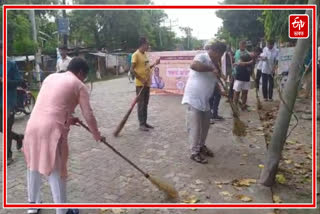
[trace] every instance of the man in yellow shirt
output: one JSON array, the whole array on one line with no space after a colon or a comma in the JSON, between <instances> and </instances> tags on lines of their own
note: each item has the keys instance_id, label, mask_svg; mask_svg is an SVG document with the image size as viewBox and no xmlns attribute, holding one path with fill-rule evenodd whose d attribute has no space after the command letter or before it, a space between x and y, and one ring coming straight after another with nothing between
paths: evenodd
<instances>
[{"instance_id":1,"label":"man in yellow shirt","mask_svg":"<svg viewBox=\"0 0 320 214\"><path fill-rule=\"evenodd\" d=\"M149 61L146 55L146 52L149 48L149 42L145 37L141 37L139 41L139 47L136 52L132 56L131 63L131 72L134 72L136 79L136 90L137 96L141 92L138 101L138 113L139 125L141 126L138 128L142 131L149 131L149 129L155 128L147 123L147 111L149 99L151 80L151 69L156 65L160 63L160 59L158 59L153 65L149 66Z\"/></svg>"}]
</instances>

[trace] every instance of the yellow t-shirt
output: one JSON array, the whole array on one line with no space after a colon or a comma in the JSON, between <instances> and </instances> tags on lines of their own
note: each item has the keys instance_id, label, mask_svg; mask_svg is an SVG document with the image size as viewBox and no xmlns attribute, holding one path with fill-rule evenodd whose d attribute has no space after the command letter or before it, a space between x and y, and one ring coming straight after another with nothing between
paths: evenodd
<instances>
[{"instance_id":1,"label":"yellow t-shirt","mask_svg":"<svg viewBox=\"0 0 320 214\"><path fill-rule=\"evenodd\" d=\"M134 68L136 73L143 79L148 81L148 84L147 84L150 88L151 82L150 74L151 76L149 61L146 55L146 53L141 53L138 49L132 56L131 62L136 64L135 68ZM143 86L142 82L136 78L136 86Z\"/></svg>"}]
</instances>

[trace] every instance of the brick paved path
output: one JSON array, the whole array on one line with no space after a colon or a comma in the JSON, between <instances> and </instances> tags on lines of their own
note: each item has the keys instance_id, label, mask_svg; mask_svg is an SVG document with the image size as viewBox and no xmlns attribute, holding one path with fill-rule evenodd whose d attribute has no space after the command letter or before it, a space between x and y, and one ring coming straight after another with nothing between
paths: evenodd
<instances>
[{"instance_id":1,"label":"brick paved path","mask_svg":"<svg viewBox=\"0 0 320 214\"><path fill-rule=\"evenodd\" d=\"M264 141L261 135L255 135L242 142L234 141L231 132L232 121L229 107L223 99L220 106L220 113L228 119L211 126L206 144L215 151L215 158L209 160L209 164L203 165L192 162L189 158L189 146L187 142L185 123L185 107L181 105L181 96L151 96L149 111L149 122L156 127L154 131L142 133L137 130L137 117L136 110L134 110L120 136L116 139L112 137L112 132L127 110L135 94L134 84L129 84L126 78L95 83L91 97L91 102L101 130L112 145L146 171L164 177L172 182L178 190L184 194L196 196L203 203L242 203L235 197L226 197L220 194L223 191L228 191L232 194L244 194L253 196L253 202L271 202L271 197L263 197L270 194L266 189L264 194L256 194L256 190L252 187L246 188L240 191L234 189L230 184L219 188L214 181L224 181L243 178L258 178L260 170L257 166L262 162L265 149ZM166 197L130 166L111 151L104 145L95 142L89 133L80 127L73 127L70 134L69 141L70 149L68 191L68 202L107 203L139 203L143 202L152 203L169 202ZM26 203L26 169L22 154L14 150L15 161L8 169L8 203ZM173 213L270 213L270 211L256 210L217 211L199 210L165 210L139 210L121 211L125 213L148 213L152 214ZM45 181L42 190L44 202L48 203L52 202L50 188ZM23 133L28 117L18 117L14 129ZM256 112L252 112L247 115L249 126L260 127ZM8 213L26 213L25 210L0 210L0 214ZM82 210L82 213L113 213L108 211L102 212L98 210ZM51 210L41 213L56 213ZM77 109L77 115L81 115Z\"/></svg>"}]
</instances>

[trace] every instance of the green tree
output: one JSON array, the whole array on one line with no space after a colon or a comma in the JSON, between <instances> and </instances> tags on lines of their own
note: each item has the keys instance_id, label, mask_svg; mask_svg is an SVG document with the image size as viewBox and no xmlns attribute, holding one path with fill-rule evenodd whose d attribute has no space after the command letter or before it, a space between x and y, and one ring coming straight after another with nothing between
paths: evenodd
<instances>
[{"instance_id":1,"label":"green tree","mask_svg":"<svg viewBox=\"0 0 320 214\"><path fill-rule=\"evenodd\" d=\"M288 36L288 18L290 14L302 14L306 12L303 10L267 10L263 11L262 16L260 20L264 25L265 38L268 40L268 39L272 39L279 40L283 42L289 41L290 40ZM279 2L280 1L270 0L264 0L263 3L266 4L307 4L308 0L287 0Z\"/></svg>"},{"instance_id":2,"label":"green tree","mask_svg":"<svg viewBox=\"0 0 320 214\"><path fill-rule=\"evenodd\" d=\"M258 10L220 10L216 12L217 17L221 18L223 21L223 29L220 29L218 35L217 35L230 42L238 41L244 39L251 40L254 45L258 43L261 38L264 37L264 30L262 22L258 19L261 17L262 11ZM236 2L238 4L260 4L263 2L260 0L241 0ZM222 3L228 4L235 3L230 0L226 0Z\"/></svg>"},{"instance_id":3,"label":"green tree","mask_svg":"<svg viewBox=\"0 0 320 214\"><path fill-rule=\"evenodd\" d=\"M173 49L175 34L162 25L162 24L168 16L161 10L110 10L90 11L74 10L69 15L71 32L70 39L77 45L82 44L88 46L93 46L99 48L105 47L110 51L117 49L124 49L129 50L134 49L137 47L139 36L146 36L149 40L153 50L164 50ZM132 1L124 0L117 1L113 0L100 0L95 2L98 4L123 4L127 3L136 4L148 4L151 2L147 0L136 0ZM88 0L76 0L73 2L81 4L88 3Z\"/></svg>"}]
</instances>

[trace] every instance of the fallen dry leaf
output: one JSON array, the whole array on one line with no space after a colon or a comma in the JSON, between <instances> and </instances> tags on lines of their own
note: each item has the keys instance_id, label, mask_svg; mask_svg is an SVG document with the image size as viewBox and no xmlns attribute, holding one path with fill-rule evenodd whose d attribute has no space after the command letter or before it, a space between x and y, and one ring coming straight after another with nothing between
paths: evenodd
<instances>
[{"instance_id":1,"label":"fallen dry leaf","mask_svg":"<svg viewBox=\"0 0 320 214\"><path fill-rule=\"evenodd\" d=\"M291 144L296 144L297 142L298 141L289 140L287 141L286 142L286 143Z\"/></svg>"},{"instance_id":2,"label":"fallen dry leaf","mask_svg":"<svg viewBox=\"0 0 320 214\"><path fill-rule=\"evenodd\" d=\"M243 189L241 187L233 186L235 190L236 189L238 191L242 191Z\"/></svg>"},{"instance_id":3,"label":"fallen dry leaf","mask_svg":"<svg viewBox=\"0 0 320 214\"><path fill-rule=\"evenodd\" d=\"M256 183L256 179L242 179L240 180L234 180L234 181L232 185L239 187L248 187L252 184Z\"/></svg>"},{"instance_id":4,"label":"fallen dry leaf","mask_svg":"<svg viewBox=\"0 0 320 214\"><path fill-rule=\"evenodd\" d=\"M263 164L259 164L258 167L262 169L264 168L264 165Z\"/></svg>"},{"instance_id":5,"label":"fallen dry leaf","mask_svg":"<svg viewBox=\"0 0 320 214\"><path fill-rule=\"evenodd\" d=\"M307 157L308 157L308 159L312 160L312 155L309 154Z\"/></svg>"},{"instance_id":6,"label":"fallen dry leaf","mask_svg":"<svg viewBox=\"0 0 320 214\"><path fill-rule=\"evenodd\" d=\"M296 163L293 165L297 168L302 168L302 165L301 165L297 163Z\"/></svg>"},{"instance_id":7,"label":"fallen dry leaf","mask_svg":"<svg viewBox=\"0 0 320 214\"><path fill-rule=\"evenodd\" d=\"M294 162L291 160L286 160L284 161L286 164L290 164Z\"/></svg>"},{"instance_id":8,"label":"fallen dry leaf","mask_svg":"<svg viewBox=\"0 0 320 214\"><path fill-rule=\"evenodd\" d=\"M283 174L277 174L276 177L276 181L281 184L285 184L286 183L286 179Z\"/></svg>"},{"instance_id":9,"label":"fallen dry leaf","mask_svg":"<svg viewBox=\"0 0 320 214\"><path fill-rule=\"evenodd\" d=\"M193 203L198 203L200 200L195 196L193 195L191 196L187 199L183 201L184 203L195 204Z\"/></svg>"},{"instance_id":10,"label":"fallen dry leaf","mask_svg":"<svg viewBox=\"0 0 320 214\"><path fill-rule=\"evenodd\" d=\"M197 184L204 184L204 182L198 179L194 182Z\"/></svg>"},{"instance_id":11,"label":"fallen dry leaf","mask_svg":"<svg viewBox=\"0 0 320 214\"><path fill-rule=\"evenodd\" d=\"M225 191L218 193L222 196L225 196L232 197L232 194L227 191Z\"/></svg>"},{"instance_id":12,"label":"fallen dry leaf","mask_svg":"<svg viewBox=\"0 0 320 214\"><path fill-rule=\"evenodd\" d=\"M222 189L222 185L216 185L221 189Z\"/></svg>"},{"instance_id":13,"label":"fallen dry leaf","mask_svg":"<svg viewBox=\"0 0 320 214\"><path fill-rule=\"evenodd\" d=\"M237 195L236 198L244 202L251 202L252 200L252 198L248 196L242 195Z\"/></svg>"},{"instance_id":14,"label":"fallen dry leaf","mask_svg":"<svg viewBox=\"0 0 320 214\"><path fill-rule=\"evenodd\" d=\"M127 213L127 211L123 209L112 209L112 212L115 214L122 214Z\"/></svg>"},{"instance_id":15,"label":"fallen dry leaf","mask_svg":"<svg viewBox=\"0 0 320 214\"><path fill-rule=\"evenodd\" d=\"M278 195L273 195L273 201L276 203L282 203L282 201Z\"/></svg>"}]
</instances>

